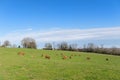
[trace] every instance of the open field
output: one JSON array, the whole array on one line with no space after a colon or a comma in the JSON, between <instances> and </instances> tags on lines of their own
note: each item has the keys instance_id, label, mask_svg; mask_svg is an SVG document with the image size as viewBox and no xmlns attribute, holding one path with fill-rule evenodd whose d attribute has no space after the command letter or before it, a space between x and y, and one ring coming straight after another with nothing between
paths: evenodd
<instances>
[{"instance_id":1,"label":"open field","mask_svg":"<svg viewBox=\"0 0 120 80\"><path fill-rule=\"evenodd\" d=\"M91 54L79 52L59 51L39 50L29 49L20 49L4 48L0 48L0 80L120 80L120 56L107 55L90 53ZM16 54L21 51L25 53L25 55L24 56ZM50 59L44 57L45 55L49 55L50 57ZM62 59L63 54L64 55L67 56L66 59ZM71 55L71 59L69 58ZM108 58L108 60L105 59Z\"/></svg>"}]
</instances>

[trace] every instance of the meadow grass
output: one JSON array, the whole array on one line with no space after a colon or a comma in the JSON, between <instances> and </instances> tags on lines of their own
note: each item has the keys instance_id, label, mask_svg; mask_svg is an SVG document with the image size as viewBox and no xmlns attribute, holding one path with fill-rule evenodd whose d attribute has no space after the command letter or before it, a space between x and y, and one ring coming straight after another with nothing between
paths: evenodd
<instances>
[{"instance_id":1,"label":"meadow grass","mask_svg":"<svg viewBox=\"0 0 120 80\"><path fill-rule=\"evenodd\" d=\"M59 51L41 50L30 49L6 48L0 48L0 80L120 80L120 56L107 55L91 53L76 52L64 51ZM61 53L69 57L71 55L73 55L70 60L69 58L68 58L64 60L63 61ZM44 59L46 58L41 56L42 54L45 55L50 55L50 59ZM24 57L19 55L16 53L20 52L20 51L25 53ZM90 59L88 60L85 58L89 57ZM106 61L106 59L107 58L110 60Z\"/></svg>"}]
</instances>

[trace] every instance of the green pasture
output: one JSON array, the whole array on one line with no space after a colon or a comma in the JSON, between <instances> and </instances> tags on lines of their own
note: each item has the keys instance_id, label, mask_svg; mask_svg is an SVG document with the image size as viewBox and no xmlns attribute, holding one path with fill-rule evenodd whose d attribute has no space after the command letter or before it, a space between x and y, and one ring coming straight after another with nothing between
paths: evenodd
<instances>
[{"instance_id":1,"label":"green pasture","mask_svg":"<svg viewBox=\"0 0 120 80\"><path fill-rule=\"evenodd\" d=\"M76 52L64 51L60 51L40 50L30 49L6 48L0 48L0 80L120 80L120 56L107 55L91 53ZM19 52L24 52L25 54L24 56L16 54ZM50 59L47 59L43 56L48 55L50 56ZM66 59L62 59L63 55L68 57ZM88 60L87 58L89 57L90 59ZM108 58L108 61L105 59ZM71 59L69 58L71 55Z\"/></svg>"}]
</instances>

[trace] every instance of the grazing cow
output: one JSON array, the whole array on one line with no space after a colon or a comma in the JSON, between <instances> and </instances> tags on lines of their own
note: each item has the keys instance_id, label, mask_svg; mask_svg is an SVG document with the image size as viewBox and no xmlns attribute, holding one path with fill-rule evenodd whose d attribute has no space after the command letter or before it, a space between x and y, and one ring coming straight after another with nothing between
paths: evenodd
<instances>
[{"instance_id":1,"label":"grazing cow","mask_svg":"<svg viewBox=\"0 0 120 80\"><path fill-rule=\"evenodd\" d=\"M67 59L67 56L63 56L62 60L63 59Z\"/></svg>"},{"instance_id":2,"label":"grazing cow","mask_svg":"<svg viewBox=\"0 0 120 80\"><path fill-rule=\"evenodd\" d=\"M106 58L106 62L107 61L110 59Z\"/></svg>"},{"instance_id":3,"label":"grazing cow","mask_svg":"<svg viewBox=\"0 0 120 80\"><path fill-rule=\"evenodd\" d=\"M88 60L90 60L90 57L85 58Z\"/></svg>"},{"instance_id":4,"label":"grazing cow","mask_svg":"<svg viewBox=\"0 0 120 80\"><path fill-rule=\"evenodd\" d=\"M23 52L18 52L18 55L24 56L26 54Z\"/></svg>"},{"instance_id":5,"label":"grazing cow","mask_svg":"<svg viewBox=\"0 0 120 80\"><path fill-rule=\"evenodd\" d=\"M49 55L45 55L46 60L47 59L50 59L50 56Z\"/></svg>"}]
</instances>

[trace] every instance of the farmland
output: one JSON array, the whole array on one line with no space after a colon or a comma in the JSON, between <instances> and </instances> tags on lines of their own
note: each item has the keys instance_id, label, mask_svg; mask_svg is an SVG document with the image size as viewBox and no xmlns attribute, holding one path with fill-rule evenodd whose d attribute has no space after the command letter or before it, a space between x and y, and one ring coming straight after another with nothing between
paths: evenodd
<instances>
[{"instance_id":1,"label":"farmland","mask_svg":"<svg viewBox=\"0 0 120 80\"><path fill-rule=\"evenodd\" d=\"M60 51L54 50L56 51L45 50L27 49L9 48L0 48L0 80L120 80L120 56L107 55L91 53L76 52L64 51ZM24 55L18 55L18 52L24 52ZM49 55L50 58L45 58L46 55ZM65 60L64 58L63 60L63 56L66 56Z\"/></svg>"}]
</instances>

